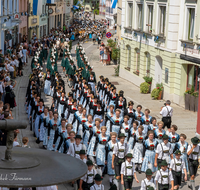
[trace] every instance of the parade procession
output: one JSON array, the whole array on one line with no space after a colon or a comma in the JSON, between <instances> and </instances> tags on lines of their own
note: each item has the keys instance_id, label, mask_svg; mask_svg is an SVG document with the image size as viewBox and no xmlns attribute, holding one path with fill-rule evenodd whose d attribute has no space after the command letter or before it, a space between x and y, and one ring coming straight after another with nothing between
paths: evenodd
<instances>
[{"instance_id":1,"label":"parade procession","mask_svg":"<svg viewBox=\"0 0 200 190\"><path fill-rule=\"evenodd\" d=\"M38 37L37 32L30 30L31 36L30 41L25 35L21 42L13 46L5 40L4 50L0 49L0 120L16 119L28 122L27 129L13 129L14 138L9 136L9 131L0 128L0 146L8 146L9 140L13 139L13 147L15 151L20 147L27 148L30 152L32 148L42 150L44 154L52 151L54 156L63 155L72 159L81 161L87 168L87 172L79 178L63 185L58 184L44 187L17 188L21 190L158 190L200 190L199 166L200 158L200 135L196 131L196 126L192 126L195 119L199 121L200 113L196 118L196 114L174 103L170 96L164 99L159 93L163 91L163 85L155 87L161 99L145 96L147 93L143 93L135 83L140 83L130 74L124 80L119 73L124 74L121 68L131 71L130 65L124 67L121 62L125 56L124 51L128 52L126 62L146 62L143 67L146 69L150 60L146 55L145 59L137 57L141 54L136 49L135 54L131 55L132 46L126 45L124 39L119 43L117 39L117 29L119 25L110 26L110 20L99 17L95 18L95 14L80 9L75 17L75 10L72 19L69 25L62 24L56 27L51 27L47 33ZM192 93L184 92L185 96L195 94L199 88L198 84L199 78L198 69L196 69L197 76L187 77L187 82L194 80L196 84ZM146 81L148 93L153 92L152 81L155 77L151 77L151 81ZM15 188L1 186L2 177L0 177L0 186L2 190L17 190ZM165 76L165 80L169 76L175 71L170 70ZM135 76L143 73L136 69ZM68 165L72 167L71 162L59 164ZM148 33L144 33L142 38L147 38ZM148 73L152 73L149 68L146 78L150 78ZM65 170L66 176L71 176L69 172ZM136 31L132 31L135 38L137 37ZM187 130L182 130L182 125L186 126ZM184 52L189 48L186 43ZM52 173L53 178L60 178ZM71 9L76 10L78 4ZM127 40L131 36L127 34ZM193 72L192 68L188 73ZM158 113L153 112L159 109ZM54 22L50 20L50 25ZM48 164L47 168L52 166Z\"/></svg>"}]
</instances>

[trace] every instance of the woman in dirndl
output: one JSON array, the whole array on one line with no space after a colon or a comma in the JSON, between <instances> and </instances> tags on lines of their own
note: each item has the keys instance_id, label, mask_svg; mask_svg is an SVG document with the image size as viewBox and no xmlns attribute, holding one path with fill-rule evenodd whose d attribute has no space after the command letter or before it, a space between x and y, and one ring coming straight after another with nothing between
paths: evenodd
<instances>
[{"instance_id":1,"label":"woman in dirndl","mask_svg":"<svg viewBox=\"0 0 200 190\"><path fill-rule=\"evenodd\" d=\"M129 117L129 121L128 121L131 126L132 124L135 119L135 110L133 108L134 102L133 101L129 101L128 103L128 107L126 110L125 108L124 115L128 115Z\"/></svg>"},{"instance_id":2,"label":"woman in dirndl","mask_svg":"<svg viewBox=\"0 0 200 190\"><path fill-rule=\"evenodd\" d=\"M178 141L179 143L179 138L180 138L179 134L176 133L176 132L178 128L176 125L172 125L171 127L171 131L168 136L169 136L169 141L171 144L171 148L174 149L177 143ZM175 159L175 154L174 157Z\"/></svg>"},{"instance_id":3,"label":"woman in dirndl","mask_svg":"<svg viewBox=\"0 0 200 190\"><path fill-rule=\"evenodd\" d=\"M166 133L164 129L163 128L163 124L165 124L161 121L160 121L156 124L158 124L158 128L157 129L156 128L154 132L155 134L155 139L159 142L157 143L162 143L163 141L163 139L162 138L165 133Z\"/></svg>"},{"instance_id":4,"label":"woman in dirndl","mask_svg":"<svg viewBox=\"0 0 200 190\"><path fill-rule=\"evenodd\" d=\"M91 122L93 122L92 117L93 116L89 114L88 116L87 114L87 119L88 121L83 124L84 131L83 136L82 142L84 142L82 143L86 146L87 150L91 139L93 135L93 130L94 124Z\"/></svg>"},{"instance_id":5,"label":"woman in dirndl","mask_svg":"<svg viewBox=\"0 0 200 190\"><path fill-rule=\"evenodd\" d=\"M110 185L114 184L113 183L114 178L115 174L115 170L113 169L112 168L112 160L114 145L116 144L116 140L118 136L117 133L113 132L110 135L111 140L107 143L107 173L109 176Z\"/></svg>"},{"instance_id":6,"label":"woman in dirndl","mask_svg":"<svg viewBox=\"0 0 200 190\"><path fill-rule=\"evenodd\" d=\"M114 107L114 105L110 105L109 107L109 111L107 113L105 117L105 122L107 129L106 134L109 135L111 134L109 133L113 131L110 131L111 127L111 118L115 116Z\"/></svg>"},{"instance_id":7,"label":"woman in dirndl","mask_svg":"<svg viewBox=\"0 0 200 190\"><path fill-rule=\"evenodd\" d=\"M147 169L151 169L153 173L157 171L157 167L154 166L155 156L156 152L155 151L158 143L154 138L154 133L153 131L149 131L148 134L148 138L149 139L145 140L144 145L143 157L144 159L142 165L141 171L144 172L146 172Z\"/></svg>"},{"instance_id":8,"label":"woman in dirndl","mask_svg":"<svg viewBox=\"0 0 200 190\"><path fill-rule=\"evenodd\" d=\"M141 117L142 122L141 120L141 122L144 128L144 132L146 133L147 136L147 133L150 127L151 122L151 118L153 118L149 115L150 111L149 109L145 109L144 116Z\"/></svg>"},{"instance_id":9,"label":"woman in dirndl","mask_svg":"<svg viewBox=\"0 0 200 190\"><path fill-rule=\"evenodd\" d=\"M181 151L182 155L181 154L181 158L185 163L187 173L188 171L188 154L187 156L188 143L185 141L187 137L186 136L185 134L180 134L180 139L178 143L177 141L174 151L178 150L177 149ZM183 183L185 181L184 178L184 172L182 169L182 179Z\"/></svg>"},{"instance_id":10,"label":"woman in dirndl","mask_svg":"<svg viewBox=\"0 0 200 190\"><path fill-rule=\"evenodd\" d=\"M98 118L96 118L95 121L95 126L93 128L93 135L90 142L88 147L87 154L89 156L90 160L92 160L94 164L95 162L96 153L95 155L94 153L94 148L96 141L96 140L98 136L101 132L101 128L100 126L101 120Z\"/></svg>"},{"instance_id":11,"label":"woman in dirndl","mask_svg":"<svg viewBox=\"0 0 200 190\"><path fill-rule=\"evenodd\" d=\"M144 113L140 110L142 110L142 106L141 105L137 105L137 107L135 113L135 119L138 121L139 125L141 124L142 120L141 119L143 115L144 117Z\"/></svg>"},{"instance_id":12,"label":"woman in dirndl","mask_svg":"<svg viewBox=\"0 0 200 190\"><path fill-rule=\"evenodd\" d=\"M74 120L75 116L74 118L75 112L77 112L77 100L75 99L73 100L73 104L68 110L68 114L66 118L67 118L69 124L73 124L73 122L75 119Z\"/></svg>"},{"instance_id":13,"label":"woman in dirndl","mask_svg":"<svg viewBox=\"0 0 200 190\"><path fill-rule=\"evenodd\" d=\"M115 116L110 119L111 123L110 128L110 132L116 132L118 135L123 121L123 119L124 118L120 117L121 110L117 109L115 111Z\"/></svg>"},{"instance_id":14,"label":"woman in dirndl","mask_svg":"<svg viewBox=\"0 0 200 190\"><path fill-rule=\"evenodd\" d=\"M44 54L44 58L46 61L48 54L48 47L46 43L45 44L43 50Z\"/></svg>"},{"instance_id":15,"label":"woman in dirndl","mask_svg":"<svg viewBox=\"0 0 200 190\"><path fill-rule=\"evenodd\" d=\"M73 128L73 130L77 135L78 131L79 123L79 119L82 115L82 111L83 109L82 105L78 105L78 112L77 110L74 114L74 118L72 122Z\"/></svg>"},{"instance_id":16,"label":"woman in dirndl","mask_svg":"<svg viewBox=\"0 0 200 190\"><path fill-rule=\"evenodd\" d=\"M87 122L86 109L87 108L83 108L82 111L82 115L78 117L78 124L77 133L78 135L83 134L84 130L83 132L84 128L83 130L83 125Z\"/></svg>"},{"instance_id":17,"label":"woman in dirndl","mask_svg":"<svg viewBox=\"0 0 200 190\"><path fill-rule=\"evenodd\" d=\"M130 132L131 126L128 122L129 118L130 117L126 115L125 117L124 115L124 122L122 123L120 133L124 133L126 137L124 142L127 143L129 140L130 136Z\"/></svg>"},{"instance_id":18,"label":"woman in dirndl","mask_svg":"<svg viewBox=\"0 0 200 190\"><path fill-rule=\"evenodd\" d=\"M101 168L103 174L104 167L106 163L107 165L106 154L106 146L110 138L107 134L106 136L106 126L102 126L101 129L101 134L98 135L95 143L94 150L94 156L96 152L96 164L97 164L99 168Z\"/></svg>"},{"instance_id":19,"label":"woman in dirndl","mask_svg":"<svg viewBox=\"0 0 200 190\"><path fill-rule=\"evenodd\" d=\"M138 131L136 132L133 144L133 153L134 157L132 161L134 162L139 173L141 173L141 169L143 158L143 152L144 146L143 141L144 143L146 135L143 131L143 127L141 124L138 128Z\"/></svg>"},{"instance_id":20,"label":"woman in dirndl","mask_svg":"<svg viewBox=\"0 0 200 190\"><path fill-rule=\"evenodd\" d=\"M155 117L151 117L153 118L151 120L152 124L150 124L149 130L153 130L154 131L158 128L157 121Z\"/></svg>"},{"instance_id":21,"label":"woman in dirndl","mask_svg":"<svg viewBox=\"0 0 200 190\"><path fill-rule=\"evenodd\" d=\"M44 111L45 112L40 115L39 128L39 139L42 143L44 140L45 132L47 124L47 121L49 117L49 115L48 111L49 111L48 107L46 107L45 106Z\"/></svg>"},{"instance_id":22,"label":"woman in dirndl","mask_svg":"<svg viewBox=\"0 0 200 190\"><path fill-rule=\"evenodd\" d=\"M43 142L43 146L46 150L47 149L48 139L49 141L48 136L50 135L48 135L50 132L50 120L53 120L53 110L49 110L49 117L46 118L46 126L44 122L44 125L45 129Z\"/></svg>"},{"instance_id":23,"label":"woman in dirndl","mask_svg":"<svg viewBox=\"0 0 200 190\"><path fill-rule=\"evenodd\" d=\"M102 121L101 122L100 126L104 126L104 107L102 105L101 101L98 100L97 103L97 107L94 108L94 116L93 120L94 122L96 118L98 118Z\"/></svg>"},{"instance_id":24,"label":"woman in dirndl","mask_svg":"<svg viewBox=\"0 0 200 190\"><path fill-rule=\"evenodd\" d=\"M62 92L61 95L58 105L58 113L59 119L63 118L64 116L65 111L66 107L66 103L67 99L65 96L65 92Z\"/></svg>"},{"instance_id":25,"label":"woman in dirndl","mask_svg":"<svg viewBox=\"0 0 200 190\"><path fill-rule=\"evenodd\" d=\"M96 79L94 75L94 72L92 72L91 71L90 76L88 79L88 84L92 85L91 86L92 91L95 92Z\"/></svg>"},{"instance_id":26,"label":"woman in dirndl","mask_svg":"<svg viewBox=\"0 0 200 190\"><path fill-rule=\"evenodd\" d=\"M129 147L129 151L133 149L133 145L136 133L138 130L138 125L139 127L138 122L139 121L134 121L130 130L130 134L129 135L130 137L128 141Z\"/></svg>"},{"instance_id":27,"label":"woman in dirndl","mask_svg":"<svg viewBox=\"0 0 200 190\"><path fill-rule=\"evenodd\" d=\"M121 112L120 116L123 117L124 117L124 111L126 108L126 103L127 102L123 101L123 96L121 93L118 97L118 99L120 100L116 101L116 109L120 109L121 111Z\"/></svg>"},{"instance_id":28,"label":"woman in dirndl","mask_svg":"<svg viewBox=\"0 0 200 190\"><path fill-rule=\"evenodd\" d=\"M109 105L114 105L115 108L115 103L118 96L118 94L116 92L116 87L114 86L115 87L111 87L112 93L110 94L109 101Z\"/></svg>"},{"instance_id":29,"label":"woman in dirndl","mask_svg":"<svg viewBox=\"0 0 200 190\"><path fill-rule=\"evenodd\" d=\"M68 94L68 99L66 98L67 99L66 104L66 108L64 112L64 117L67 118L69 109L70 109L73 104L73 98L72 100L73 96L73 94L74 93L70 92Z\"/></svg>"},{"instance_id":30,"label":"woman in dirndl","mask_svg":"<svg viewBox=\"0 0 200 190\"><path fill-rule=\"evenodd\" d=\"M54 117L51 121L50 119L50 126L49 130L50 129L48 133L49 133L48 135L49 141L48 139L47 150L54 150L53 145L54 138L56 129L57 129L57 126L58 128L61 124L60 120L58 118L58 113L56 112L53 113Z\"/></svg>"},{"instance_id":31,"label":"woman in dirndl","mask_svg":"<svg viewBox=\"0 0 200 190\"><path fill-rule=\"evenodd\" d=\"M64 143L68 136L66 125L66 119L62 118L61 121L61 126L58 126L55 132L53 144L54 151L61 153L65 152L64 151Z\"/></svg>"},{"instance_id":32,"label":"woman in dirndl","mask_svg":"<svg viewBox=\"0 0 200 190\"><path fill-rule=\"evenodd\" d=\"M45 95L51 96L49 95L51 95L51 91L50 86L51 86L52 76L50 74L50 70L48 70L47 73L46 77L45 75L45 80L44 91Z\"/></svg>"}]
</instances>

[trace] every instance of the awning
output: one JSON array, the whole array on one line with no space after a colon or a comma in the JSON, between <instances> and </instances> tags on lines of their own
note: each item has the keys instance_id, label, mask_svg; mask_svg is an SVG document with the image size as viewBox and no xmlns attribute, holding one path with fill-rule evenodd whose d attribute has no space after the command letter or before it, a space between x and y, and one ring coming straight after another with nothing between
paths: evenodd
<instances>
[{"instance_id":1,"label":"awning","mask_svg":"<svg viewBox=\"0 0 200 190\"><path fill-rule=\"evenodd\" d=\"M200 64L200 59L190 56L183 54L181 54L180 56L180 60L181 59L191 62L198 64Z\"/></svg>"}]
</instances>

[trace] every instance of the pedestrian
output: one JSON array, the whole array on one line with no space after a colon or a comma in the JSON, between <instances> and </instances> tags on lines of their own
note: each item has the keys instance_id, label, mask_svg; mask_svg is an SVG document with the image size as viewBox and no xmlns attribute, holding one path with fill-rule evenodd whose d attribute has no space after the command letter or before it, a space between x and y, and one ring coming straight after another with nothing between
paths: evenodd
<instances>
[{"instance_id":1,"label":"pedestrian","mask_svg":"<svg viewBox=\"0 0 200 190\"><path fill-rule=\"evenodd\" d=\"M145 173L146 175L146 177L143 181L142 179L141 185L141 189L139 190L145 190L151 187L154 189L155 187L156 189L156 183L154 179L155 178L152 178L153 173L151 169L147 169Z\"/></svg>"},{"instance_id":2,"label":"pedestrian","mask_svg":"<svg viewBox=\"0 0 200 190\"><path fill-rule=\"evenodd\" d=\"M155 177L156 184L158 184L158 189L161 190L169 190L169 187L171 181L171 190L174 190L174 181L172 173L167 167L168 167L168 163L164 160L163 160L160 165L161 165L161 169L158 170Z\"/></svg>"},{"instance_id":3,"label":"pedestrian","mask_svg":"<svg viewBox=\"0 0 200 190\"><path fill-rule=\"evenodd\" d=\"M98 174L96 174L94 178L95 183L94 184L94 185L90 187L90 190L104 190L104 185L102 183L103 177L102 177Z\"/></svg>"},{"instance_id":4,"label":"pedestrian","mask_svg":"<svg viewBox=\"0 0 200 190\"><path fill-rule=\"evenodd\" d=\"M22 143L23 143L22 147L29 148L31 147L29 146L28 145L29 140L28 137L23 137L22 139Z\"/></svg>"},{"instance_id":5,"label":"pedestrian","mask_svg":"<svg viewBox=\"0 0 200 190\"><path fill-rule=\"evenodd\" d=\"M164 123L163 128L163 130L166 126L167 128L170 133L170 129L172 120L171 118L173 114L173 108L170 106L171 102L170 100L167 100L165 104L166 105L162 107L160 113L161 116L162 114L162 120Z\"/></svg>"},{"instance_id":6,"label":"pedestrian","mask_svg":"<svg viewBox=\"0 0 200 190\"><path fill-rule=\"evenodd\" d=\"M122 163L121 168L121 173L120 171L121 177L121 184L124 185L125 189L126 190L131 190L132 188L133 182L134 177L136 181L138 183L139 183L139 179L138 181L135 169L135 163L131 161L133 157L134 156L130 153L129 152L126 156L126 161Z\"/></svg>"}]
</instances>

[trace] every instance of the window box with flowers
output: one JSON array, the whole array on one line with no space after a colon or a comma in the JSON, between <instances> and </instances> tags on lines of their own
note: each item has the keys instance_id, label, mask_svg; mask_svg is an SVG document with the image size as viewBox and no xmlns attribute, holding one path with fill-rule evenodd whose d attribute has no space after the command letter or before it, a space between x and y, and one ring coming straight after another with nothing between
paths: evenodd
<instances>
[{"instance_id":1,"label":"window box with flowers","mask_svg":"<svg viewBox=\"0 0 200 190\"><path fill-rule=\"evenodd\" d=\"M198 96L199 96L198 92L194 90L194 86L191 87L193 88L186 90L185 95L185 109L188 110L196 112L198 111Z\"/></svg>"},{"instance_id":2,"label":"window box with flowers","mask_svg":"<svg viewBox=\"0 0 200 190\"><path fill-rule=\"evenodd\" d=\"M134 71L136 72L132 72L135 74L139 76L139 70Z\"/></svg>"}]
</instances>

